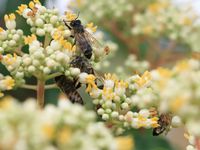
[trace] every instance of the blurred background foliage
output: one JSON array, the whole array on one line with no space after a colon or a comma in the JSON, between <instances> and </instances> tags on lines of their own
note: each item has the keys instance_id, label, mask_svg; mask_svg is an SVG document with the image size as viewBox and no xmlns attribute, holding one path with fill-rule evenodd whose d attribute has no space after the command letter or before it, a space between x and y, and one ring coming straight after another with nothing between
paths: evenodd
<instances>
[{"instance_id":1,"label":"blurred background foliage","mask_svg":"<svg viewBox=\"0 0 200 150\"><path fill-rule=\"evenodd\" d=\"M141 1L137 0L116 0L116 2L113 0L73 0L67 7L67 0L57 1L49 0L47 3L45 0L41 0L41 4L47 4L49 8L60 6L62 5L66 10L70 8L76 12L80 12L80 18L85 22L92 22L99 27L98 29L104 32L107 38L117 45L118 48L114 55L107 60L108 64L101 68L101 72L111 72L118 73L120 69L124 74L121 78L125 78L127 74L133 74L136 70L129 68L125 65L125 62L131 54L134 54L139 61L147 61L150 65L149 69L153 69L159 66L171 66L178 60L192 56L193 53L190 46L186 43L178 39L171 39L167 34L159 35L156 37L143 34L138 34L136 35L132 34L132 29L135 25L134 16L139 13L144 14L150 5L156 2L156 0ZM132 134L135 142L135 150L172 150L174 149L164 137L153 137L151 131L139 130L131 130L124 134ZM21 3L29 4L30 0L1 0L0 11L0 26L4 28L3 16L8 13L14 12ZM12 95L18 99L23 100L29 97L35 97L35 91L21 89L20 90L16 90L6 93ZM56 100L60 92L58 89L52 89L45 92L46 103L51 103L56 104ZM29 26L25 24L23 19L17 15L17 28L23 28L27 36L29 33ZM80 92L84 100L87 100L86 104L88 109L92 108L89 96L84 92L84 88L80 88ZM7 70L0 64L1 73L8 74ZM28 83L32 84L36 84L36 80L33 78L28 80ZM176 145L176 149L180 149L180 147Z\"/></svg>"}]
</instances>

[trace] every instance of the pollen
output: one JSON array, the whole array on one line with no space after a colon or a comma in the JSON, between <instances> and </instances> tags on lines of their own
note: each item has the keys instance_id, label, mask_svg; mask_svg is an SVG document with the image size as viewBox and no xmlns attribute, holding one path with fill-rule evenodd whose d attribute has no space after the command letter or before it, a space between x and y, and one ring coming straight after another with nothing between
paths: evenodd
<instances>
[{"instance_id":1,"label":"pollen","mask_svg":"<svg viewBox=\"0 0 200 150\"><path fill-rule=\"evenodd\" d=\"M92 22L90 24L89 22L86 26L86 28L90 29L92 32L96 32L97 28L98 27L93 25L95 24Z\"/></svg>"},{"instance_id":2,"label":"pollen","mask_svg":"<svg viewBox=\"0 0 200 150\"><path fill-rule=\"evenodd\" d=\"M30 44L34 41L38 39L37 38L33 33L31 36L28 36L24 38L25 45L26 44Z\"/></svg>"},{"instance_id":3,"label":"pollen","mask_svg":"<svg viewBox=\"0 0 200 150\"><path fill-rule=\"evenodd\" d=\"M117 75L113 74L108 73L108 74L103 75L105 76L105 80L109 80L118 81L116 76Z\"/></svg>"},{"instance_id":4,"label":"pollen","mask_svg":"<svg viewBox=\"0 0 200 150\"><path fill-rule=\"evenodd\" d=\"M7 54L6 56L3 56L2 60L5 64L10 65L12 65L16 63L17 59L17 55L15 53L13 57L11 54Z\"/></svg>"},{"instance_id":5,"label":"pollen","mask_svg":"<svg viewBox=\"0 0 200 150\"><path fill-rule=\"evenodd\" d=\"M168 69L166 69L161 67L157 69L158 73L163 77L168 78L172 76L172 72Z\"/></svg>"},{"instance_id":6,"label":"pollen","mask_svg":"<svg viewBox=\"0 0 200 150\"><path fill-rule=\"evenodd\" d=\"M91 92L92 90L92 88L97 89L97 84L96 86L95 81L96 77L93 75L91 74L86 77L86 82L88 85L86 89L86 92Z\"/></svg>"},{"instance_id":7,"label":"pollen","mask_svg":"<svg viewBox=\"0 0 200 150\"><path fill-rule=\"evenodd\" d=\"M12 21L16 19L16 17L14 13L12 13L8 15L6 14L4 17L5 22L10 21Z\"/></svg>"},{"instance_id":8,"label":"pollen","mask_svg":"<svg viewBox=\"0 0 200 150\"><path fill-rule=\"evenodd\" d=\"M0 27L0 33L4 31L4 29Z\"/></svg>"},{"instance_id":9,"label":"pollen","mask_svg":"<svg viewBox=\"0 0 200 150\"><path fill-rule=\"evenodd\" d=\"M20 15L22 15L22 14L27 7L28 6L24 4L20 4L22 5L18 6L18 10L15 11Z\"/></svg>"},{"instance_id":10,"label":"pollen","mask_svg":"<svg viewBox=\"0 0 200 150\"><path fill-rule=\"evenodd\" d=\"M69 12L65 12L66 19L69 21L75 20L77 17L77 15L73 13Z\"/></svg>"},{"instance_id":11,"label":"pollen","mask_svg":"<svg viewBox=\"0 0 200 150\"><path fill-rule=\"evenodd\" d=\"M44 126L43 124L42 130L44 134L46 137L46 138L51 139L53 138L55 130L53 126L49 124L45 124Z\"/></svg>"},{"instance_id":12,"label":"pollen","mask_svg":"<svg viewBox=\"0 0 200 150\"><path fill-rule=\"evenodd\" d=\"M150 72L146 71L141 77L136 80L136 82L140 88L141 87L144 86L146 83L152 79Z\"/></svg>"},{"instance_id":13,"label":"pollen","mask_svg":"<svg viewBox=\"0 0 200 150\"><path fill-rule=\"evenodd\" d=\"M41 4L39 0L33 0L33 2L37 4Z\"/></svg>"},{"instance_id":14,"label":"pollen","mask_svg":"<svg viewBox=\"0 0 200 150\"><path fill-rule=\"evenodd\" d=\"M29 6L32 10L35 6L35 5L33 1L32 0L29 4Z\"/></svg>"},{"instance_id":15,"label":"pollen","mask_svg":"<svg viewBox=\"0 0 200 150\"><path fill-rule=\"evenodd\" d=\"M66 127L62 129L58 132L58 142L63 144L67 143L70 139L72 135L72 133L70 129Z\"/></svg>"},{"instance_id":16,"label":"pollen","mask_svg":"<svg viewBox=\"0 0 200 150\"><path fill-rule=\"evenodd\" d=\"M2 85L4 85L7 90L11 90L14 86L15 85L15 81L9 76L6 76L4 80L2 80Z\"/></svg>"},{"instance_id":17,"label":"pollen","mask_svg":"<svg viewBox=\"0 0 200 150\"><path fill-rule=\"evenodd\" d=\"M128 137L117 137L116 140L118 147L117 145L118 149L116 150L132 150L134 146L134 143L132 138L127 136Z\"/></svg>"}]
</instances>

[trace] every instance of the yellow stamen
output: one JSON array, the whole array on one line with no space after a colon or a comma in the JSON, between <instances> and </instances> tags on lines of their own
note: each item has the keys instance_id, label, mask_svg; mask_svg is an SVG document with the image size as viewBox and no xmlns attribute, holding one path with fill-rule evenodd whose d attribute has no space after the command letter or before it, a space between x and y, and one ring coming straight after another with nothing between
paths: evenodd
<instances>
[{"instance_id":1,"label":"yellow stamen","mask_svg":"<svg viewBox=\"0 0 200 150\"><path fill-rule=\"evenodd\" d=\"M109 73L104 75L106 81L107 80L113 80L114 82L118 81L116 75L114 73L113 75Z\"/></svg>"},{"instance_id":2,"label":"yellow stamen","mask_svg":"<svg viewBox=\"0 0 200 150\"><path fill-rule=\"evenodd\" d=\"M160 67L160 68L157 69L158 72L162 77L167 78L171 77L172 76L172 72L168 69Z\"/></svg>"},{"instance_id":3,"label":"yellow stamen","mask_svg":"<svg viewBox=\"0 0 200 150\"><path fill-rule=\"evenodd\" d=\"M11 108L10 107L12 104L12 97L8 96L5 97L0 100L0 108L5 109ZM4 94L0 92L0 97L4 95ZM2 95L1 96L1 94L2 94Z\"/></svg>"},{"instance_id":4,"label":"yellow stamen","mask_svg":"<svg viewBox=\"0 0 200 150\"><path fill-rule=\"evenodd\" d=\"M33 1L32 1L30 3L29 1L29 6L32 10L35 6L35 5Z\"/></svg>"},{"instance_id":5,"label":"yellow stamen","mask_svg":"<svg viewBox=\"0 0 200 150\"><path fill-rule=\"evenodd\" d=\"M14 87L15 83L15 79L14 81L10 76L5 76L7 77L3 80L2 81L2 86L3 84L6 88L6 90L10 90Z\"/></svg>"},{"instance_id":6,"label":"yellow stamen","mask_svg":"<svg viewBox=\"0 0 200 150\"><path fill-rule=\"evenodd\" d=\"M65 12L65 15L68 21L71 21L76 19L77 17L77 15L70 12Z\"/></svg>"},{"instance_id":7,"label":"yellow stamen","mask_svg":"<svg viewBox=\"0 0 200 150\"><path fill-rule=\"evenodd\" d=\"M72 133L70 129L66 127L65 127L59 131L58 134L58 139L57 139L59 143L64 144L68 142L69 142L69 141L71 137Z\"/></svg>"},{"instance_id":8,"label":"yellow stamen","mask_svg":"<svg viewBox=\"0 0 200 150\"><path fill-rule=\"evenodd\" d=\"M138 85L140 87L144 86L146 83L152 79L150 72L146 71L145 72L140 78L136 79L136 81L135 81Z\"/></svg>"},{"instance_id":9,"label":"yellow stamen","mask_svg":"<svg viewBox=\"0 0 200 150\"><path fill-rule=\"evenodd\" d=\"M0 27L0 33L6 30L4 30L4 29Z\"/></svg>"},{"instance_id":10,"label":"yellow stamen","mask_svg":"<svg viewBox=\"0 0 200 150\"><path fill-rule=\"evenodd\" d=\"M102 93L102 94L107 100L111 100L114 99L115 95L113 92L113 90L109 88L105 88L104 86Z\"/></svg>"},{"instance_id":11,"label":"yellow stamen","mask_svg":"<svg viewBox=\"0 0 200 150\"><path fill-rule=\"evenodd\" d=\"M134 143L132 138L127 136L128 137L118 137L116 138L117 146L117 150L132 150L134 146Z\"/></svg>"},{"instance_id":12,"label":"yellow stamen","mask_svg":"<svg viewBox=\"0 0 200 150\"><path fill-rule=\"evenodd\" d=\"M97 89L97 84L96 86L95 81L96 77L93 75L91 74L86 77L86 82L88 85L86 89L86 92L91 92L92 90L92 88Z\"/></svg>"},{"instance_id":13,"label":"yellow stamen","mask_svg":"<svg viewBox=\"0 0 200 150\"><path fill-rule=\"evenodd\" d=\"M17 59L17 54L16 56L15 52L13 57L11 54L8 54L2 58L3 62L7 65L12 65L16 63Z\"/></svg>"},{"instance_id":14,"label":"yellow stamen","mask_svg":"<svg viewBox=\"0 0 200 150\"><path fill-rule=\"evenodd\" d=\"M97 28L97 26L93 26L95 25L91 22L92 23L88 23L86 26L86 28L90 28L89 29L93 31L91 32L96 32Z\"/></svg>"},{"instance_id":15,"label":"yellow stamen","mask_svg":"<svg viewBox=\"0 0 200 150\"><path fill-rule=\"evenodd\" d=\"M33 0L33 2L37 4L41 4L39 0Z\"/></svg>"},{"instance_id":16,"label":"yellow stamen","mask_svg":"<svg viewBox=\"0 0 200 150\"><path fill-rule=\"evenodd\" d=\"M55 131L55 130L53 126L54 125L48 124L46 124L42 126L42 131L46 137L46 138L51 139L53 139Z\"/></svg>"},{"instance_id":17,"label":"yellow stamen","mask_svg":"<svg viewBox=\"0 0 200 150\"><path fill-rule=\"evenodd\" d=\"M6 14L4 17L5 22L10 21L12 21L16 19L16 17L14 13L12 13L8 15Z\"/></svg>"},{"instance_id":18,"label":"yellow stamen","mask_svg":"<svg viewBox=\"0 0 200 150\"><path fill-rule=\"evenodd\" d=\"M180 61L175 67L175 68L177 72L181 72L189 69L190 67L189 68L189 63L187 61L183 60L184 61Z\"/></svg>"},{"instance_id":19,"label":"yellow stamen","mask_svg":"<svg viewBox=\"0 0 200 150\"><path fill-rule=\"evenodd\" d=\"M128 83L122 80L120 80L120 81L115 83L116 87L122 87L127 88L128 87Z\"/></svg>"},{"instance_id":20,"label":"yellow stamen","mask_svg":"<svg viewBox=\"0 0 200 150\"><path fill-rule=\"evenodd\" d=\"M18 10L15 11L20 15L22 15L22 14L27 7L28 6L24 4L20 4L22 5L18 6Z\"/></svg>"},{"instance_id":21,"label":"yellow stamen","mask_svg":"<svg viewBox=\"0 0 200 150\"><path fill-rule=\"evenodd\" d=\"M38 39L37 38L33 33L31 36L28 36L24 38L25 45L26 44L30 44L34 41Z\"/></svg>"}]
</instances>

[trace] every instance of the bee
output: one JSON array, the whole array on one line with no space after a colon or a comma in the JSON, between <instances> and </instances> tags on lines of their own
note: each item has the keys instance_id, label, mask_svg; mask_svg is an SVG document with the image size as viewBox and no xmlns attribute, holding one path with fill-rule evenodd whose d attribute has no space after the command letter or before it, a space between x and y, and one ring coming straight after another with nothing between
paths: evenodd
<instances>
[{"instance_id":1,"label":"bee","mask_svg":"<svg viewBox=\"0 0 200 150\"><path fill-rule=\"evenodd\" d=\"M84 104L82 98L78 92L77 89L81 87L81 85L77 78L72 78L74 79L64 76L66 75L61 75L56 77L55 76L55 81L57 85L66 95L72 103L78 103L82 105ZM88 60L88 59L84 58L86 57L81 56L77 56L70 62L70 66L75 68L79 68L81 72L85 72L89 74L95 74L95 72Z\"/></svg>"},{"instance_id":2,"label":"bee","mask_svg":"<svg viewBox=\"0 0 200 150\"><path fill-rule=\"evenodd\" d=\"M169 113L164 114L164 113L160 115L159 118L158 122L159 126L153 129L153 136L157 136L161 134L166 131L166 134L168 130L169 131L171 123L172 117Z\"/></svg>"},{"instance_id":3,"label":"bee","mask_svg":"<svg viewBox=\"0 0 200 150\"><path fill-rule=\"evenodd\" d=\"M63 91L72 103L78 103L82 105L84 104L82 98L78 92L77 89L81 86L78 84L77 86L77 80L75 79L71 79L65 76L65 75L62 75L55 77L55 81L58 87Z\"/></svg>"},{"instance_id":4,"label":"bee","mask_svg":"<svg viewBox=\"0 0 200 150\"><path fill-rule=\"evenodd\" d=\"M86 58L89 59L92 57L92 53L93 49L92 46L97 48L101 48L102 47L101 43L100 43L87 31L85 29L80 20L78 19L79 15L79 14L76 16L78 17L71 21L69 21L63 20L65 25L72 31L72 36L75 40L74 44L76 44L80 49ZM108 53L109 49L106 45L106 47L104 51L107 53ZM70 22L68 26L67 22Z\"/></svg>"}]
</instances>

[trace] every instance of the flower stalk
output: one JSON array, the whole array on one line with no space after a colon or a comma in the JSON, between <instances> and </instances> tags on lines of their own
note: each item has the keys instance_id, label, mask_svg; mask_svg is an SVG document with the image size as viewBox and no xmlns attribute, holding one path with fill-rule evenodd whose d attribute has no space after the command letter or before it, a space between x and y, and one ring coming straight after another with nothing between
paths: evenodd
<instances>
[{"instance_id":1,"label":"flower stalk","mask_svg":"<svg viewBox=\"0 0 200 150\"><path fill-rule=\"evenodd\" d=\"M45 81L41 80L38 79L37 86L37 103L40 109L41 107L41 110L44 106L44 101L45 87Z\"/></svg>"}]
</instances>

